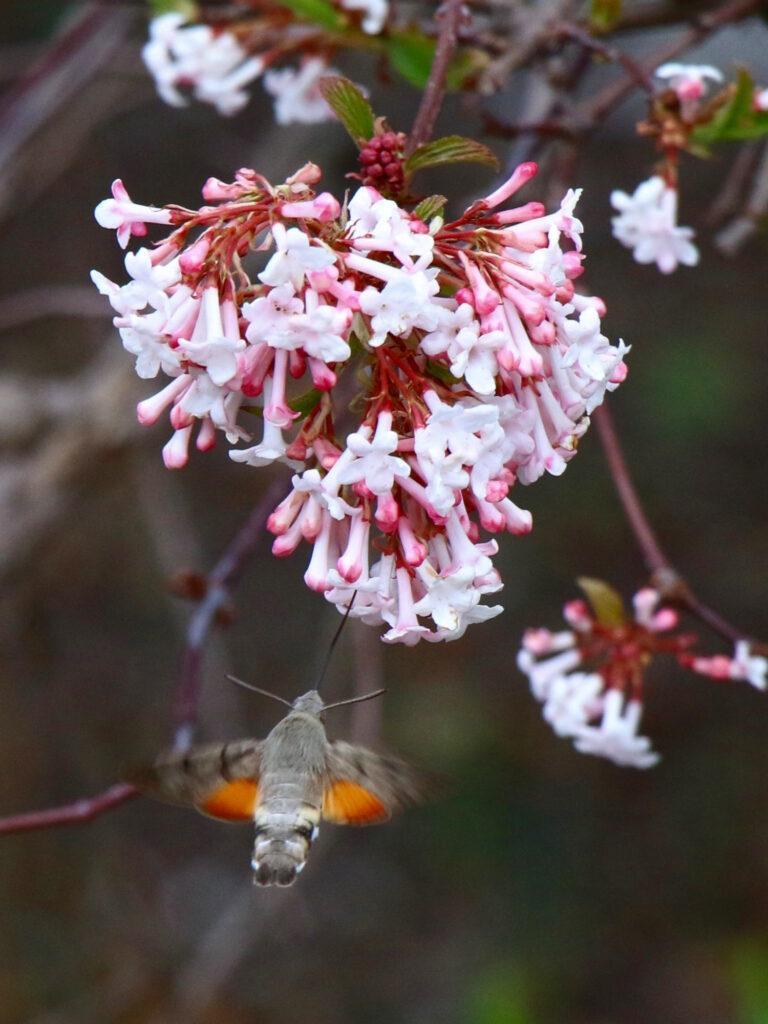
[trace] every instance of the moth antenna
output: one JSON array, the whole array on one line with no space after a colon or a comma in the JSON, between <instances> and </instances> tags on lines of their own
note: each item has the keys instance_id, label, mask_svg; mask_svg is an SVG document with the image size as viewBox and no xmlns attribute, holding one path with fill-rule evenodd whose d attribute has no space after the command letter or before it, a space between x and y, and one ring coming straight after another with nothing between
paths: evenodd
<instances>
[{"instance_id":1,"label":"moth antenna","mask_svg":"<svg viewBox=\"0 0 768 1024\"><path fill-rule=\"evenodd\" d=\"M334 649L338 642L343 629L348 619L355 600L357 595L357 591L355 591L345 611L341 621L337 628L329 647L316 684L314 688L318 693L323 681L331 660Z\"/></svg>"},{"instance_id":2,"label":"moth antenna","mask_svg":"<svg viewBox=\"0 0 768 1024\"><path fill-rule=\"evenodd\" d=\"M325 711L342 706L369 700L379 696L385 693L386 689L382 688L365 695L359 696L325 705L322 710Z\"/></svg>"},{"instance_id":3,"label":"moth antenna","mask_svg":"<svg viewBox=\"0 0 768 1024\"><path fill-rule=\"evenodd\" d=\"M232 675L227 675L226 678L235 684L264 696L268 697L285 705L291 709L293 705L290 702L281 697L242 680Z\"/></svg>"}]
</instances>

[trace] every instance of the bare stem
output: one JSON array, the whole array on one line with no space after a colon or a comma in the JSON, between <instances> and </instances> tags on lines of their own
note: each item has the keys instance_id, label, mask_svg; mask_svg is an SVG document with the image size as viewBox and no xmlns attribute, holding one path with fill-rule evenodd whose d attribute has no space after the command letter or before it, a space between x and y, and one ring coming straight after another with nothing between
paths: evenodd
<instances>
[{"instance_id":1,"label":"bare stem","mask_svg":"<svg viewBox=\"0 0 768 1024\"><path fill-rule=\"evenodd\" d=\"M190 619L178 683L172 699L171 720L174 749L185 750L191 743L196 722L201 687L200 680L205 642L216 620L217 613L228 599L231 588L238 580L247 562L256 551L263 536L266 520L283 491L283 482L277 479L268 489L264 496L225 550L208 576L206 593ZM117 783L93 797L79 799L66 805L0 818L0 835L88 822L140 794L135 787L126 783Z\"/></svg>"},{"instance_id":2,"label":"bare stem","mask_svg":"<svg viewBox=\"0 0 768 1024\"><path fill-rule=\"evenodd\" d=\"M117 783L101 793L89 798L81 798L72 803L48 809L17 814L0 819L0 835L4 835L48 828L68 824L84 824L139 795L135 787L126 783Z\"/></svg>"},{"instance_id":3,"label":"bare stem","mask_svg":"<svg viewBox=\"0 0 768 1024\"><path fill-rule=\"evenodd\" d=\"M684 578L672 564L661 547L655 532L645 512L639 495L631 478L611 412L605 404L595 411L593 416L611 475L626 517L639 547L653 584L663 597L679 605L721 637L731 642L751 638L698 598ZM753 651L761 654L768 651L768 645L752 640Z\"/></svg>"},{"instance_id":4,"label":"bare stem","mask_svg":"<svg viewBox=\"0 0 768 1024\"><path fill-rule=\"evenodd\" d=\"M409 155L430 139L445 97L447 72L458 43L458 32L463 14L462 7L465 0L446 0L436 14L440 26L435 53L429 77L406 147L406 153Z\"/></svg>"},{"instance_id":5,"label":"bare stem","mask_svg":"<svg viewBox=\"0 0 768 1024\"><path fill-rule=\"evenodd\" d=\"M647 570L650 574L671 570L671 564L662 550L654 531L645 513L637 491L631 478L610 410L605 403L595 411L593 419L596 425L612 478L629 524L641 550Z\"/></svg>"},{"instance_id":6,"label":"bare stem","mask_svg":"<svg viewBox=\"0 0 768 1024\"><path fill-rule=\"evenodd\" d=\"M206 594L191 617L188 625L179 678L172 700L171 716L174 749L185 750L191 743L197 717L201 686L201 674L205 643L219 611L229 598L230 589L238 580L247 562L256 551L263 536L266 520L284 491L284 481L275 480L237 534L226 548L208 576Z\"/></svg>"}]
</instances>

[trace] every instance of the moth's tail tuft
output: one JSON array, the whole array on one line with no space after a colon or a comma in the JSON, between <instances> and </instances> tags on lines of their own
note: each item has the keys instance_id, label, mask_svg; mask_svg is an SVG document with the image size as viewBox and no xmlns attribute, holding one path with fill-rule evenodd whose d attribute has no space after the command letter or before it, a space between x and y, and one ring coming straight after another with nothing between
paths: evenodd
<instances>
[{"instance_id":1,"label":"moth's tail tuft","mask_svg":"<svg viewBox=\"0 0 768 1024\"><path fill-rule=\"evenodd\" d=\"M252 865L254 872L254 883L263 886L277 885L283 888L293 884L304 865L304 861L297 862L294 858L284 854L272 853L260 861L253 860Z\"/></svg>"}]
</instances>

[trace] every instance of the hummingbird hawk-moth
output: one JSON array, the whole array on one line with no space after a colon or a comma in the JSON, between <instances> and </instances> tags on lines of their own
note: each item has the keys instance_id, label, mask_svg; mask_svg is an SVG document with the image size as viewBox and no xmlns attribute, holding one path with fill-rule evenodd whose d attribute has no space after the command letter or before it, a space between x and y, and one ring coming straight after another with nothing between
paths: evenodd
<instances>
[{"instance_id":1,"label":"hummingbird hawk-moth","mask_svg":"<svg viewBox=\"0 0 768 1024\"><path fill-rule=\"evenodd\" d=\"M384 822L395 812L420 800L425 790L425 776L397 758L379 754L357 745L327 739L322 717L324 711L350 701L325 706L317 690L311 690L291 703L281 700L292 709L263 740L246 739L194 747L184 753L172 752L162 756L150 767L135 772L129 780L146 794L171 803L192 807L209 816L229 822L254 821L256 831L252 862L256 884L290 886L303 868L321 819L337 824L368 825Z\"/></svg>"}]
</instances>

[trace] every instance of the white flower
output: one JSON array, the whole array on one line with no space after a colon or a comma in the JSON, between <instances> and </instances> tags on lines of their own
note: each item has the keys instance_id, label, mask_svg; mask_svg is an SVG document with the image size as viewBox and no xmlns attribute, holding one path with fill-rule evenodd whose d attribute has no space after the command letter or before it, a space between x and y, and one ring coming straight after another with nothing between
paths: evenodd
<instances>
[{"instance_id":1,"label":"white flower","mask_svg":"<svg viewBox=\"0 0 768 1024\"><path fill-rule=\"evenodd\" d=\"M437 329L422 338L420 344L423 351L432 356L445 353L450 361L451 372L457 377L463 377L474 391L485 396L495 392L498 367L495 352L504 345L505 335L498 330L480 335L480 324L471 305L464 303L454 310L444 309L441 314Z\"/></svg>"},{"instance_id":2,"label":"white flower","mask_svg":"<svg viewBox=\"0 0 768 1024\"><path fill-rule=\"evenodd\" d=\"M203 290L201 310L191 339L180 339L178 349L192 362L205 368L212 382L220 387L231 381L238 373L238 355L245 347L245 342L239 336L233 337L226 336L223 326L218 288L211 286Z\"/></svg>"},{"instance_id":3,"label":"white flower","mask_svg":"<svg viewBox=\"0 0 768 1024\"><path fill-rule=\"evenodd\" d=\"M294 331L307 355L328 363L345 361L350 357L351 349L344 336L348 331L351 324L353 315L351 310L328 305L319 305L319 298L316 292L309 290L306 294L306 313L294 317Z\"/></svg>"},{"instance_id":4,"label":"white flower","mask_svg":"<svg viewBox=\"0 0 768 1024\"><path fill-rule=\"evenodd\" d=\"M127 252L125 258L125 267L133 282L123 287L123 292L130 294L132 303L143 297L143 304L134 308L142 308L148 304L157 309L164 308L167 303L167 291L181 280L181 271L178 258L174 258L167 263L152 264L150 249L141 248L135 252Z\"/></svg>"},{"instance_id":5,"label":"white flower","mask_svg":"<svg viewBox=\"0 0 768 1024\"><path fill-rule=\"evenodd\" d=\"M416 326L429 331L435 329L438 323L441 307L432 302L440 287L435 279L436 270L428 274L423 271L408 272L395 270L390 278L381 290L369 285L360 295L360 309L372 318L373 333L369 344L374 347L381 345L389 333L398 337L408 336Z\"/></svg>"},{"instance_id":6,"label":"white flower","mask_svg":"<svg viewBox=\"0 0 768 1024\"><path fill-rule=\"evenodd\" d=\"M749 640L738 640L735 645L735 650L731 670L731 678L747 681L758 689L765 690L768 683L768 659L762 656L752 655Z\"/></svg>"},{"instance_id":7,"label":"white flower","mask_svg":"<svg viewBox=\"0 0 768 1024\"><path fill-rule=\"evenodd\" d=\"M170 13L152 19L150 26L150 38L141 52L147 69L153 74L160 97L172 106L185 106L187 101L178 86L190 86L196 99L213 104L221 114L227 116L235 113L247 103L249 97L244 87L259 76L265 67L259 57L249 57L233 34L227 31L216 32L207 25L187 25L184 14Z\"/></svg>"},{"instance_id":8,"label":"white flower","mask_svg":"<svg viewBox=\"0 0 768 1024\"><path fill-rule=\"evenodd\" d=\"M391 429L392 421L392 413L384 412L379 414L376 430L372 438L370 427L362 427L358 432L347 437L347 450L354 454L355 459L342 470L338 478L343 485L361 481L375 494L384 494L391 491L397 476L401 478L410 476L410 468L404 460L391 454L396 451L399 438L396 432Z\"/></svg>"},{"instance_id":9,"label":"white flower","mask_svg":"<svg viewBox=\"0 0 768 1024\"><path fill-rule=\"evenodd\" d=\"M480 602L480 591L474 587L475 571L471 566L464 566L444 574L438 573L430 563L424 562L417 570L418 577L426 589L426 595L415 604L415 612L421 616L431 616L437 626L448 631L452 631L458 628L461 615Z\"/></svg>"},{"instance_id":10,"label":"white flower","mask_svg":"<svg viewBox=\"0 0 768 1024\"><path fill-rule=\"evenodd\" d=\"M363 13L362 25L363 31L369 34L376 34L380 32L387 18L389 9L388 0L341 0L341 7L351 11L359 11Z\"/></svg>"},{"instance_id":11,"label":"white flower","mask_svg":"<svg viewBox=\"0 0 768 1024\"><path fill-rule=\"evenodd\" d=\"M528 676L532 694L538 701L546 701L556 680L563 678L582 663L582 656L580 651L572 645L550 657L540 661L536 660L533 653L524 647L519 652L517 658L517 665L521 672Z\"/></svg>"},{"instance_id":12,"label":"white flower","mask_svg":"<svg viewBox=\"0 0 768 1024\"><path fill-rule=\"evenodd\" d=\"M94 210L94 216L98 224L104 228L116 230L118 242L122 248L126 248L130 235L143 236L147 232L146 223L171 224L171 211L134 203L131 199L121 179L115 179L111 186L112 198L101 201Z\"/></svg>"},{"instance_id":13,"label":"white flower","mask_svg":"<svg viewBox=\"0 0 768 1024\"><path fill-rule=\"evenodd\" d=\"M424 428L415 432L415 450L420 459L426 459L434 464L440 461L446 453L461 456L464 464L472 465L484 450L499 441L503 435L499 422L499 409L492 404L476 402L469 399L462 399L451 405L442 402L434 392L426 392L424 398L430 410L430 415Z\"/></svg>"},{"instance_id":14,"label":"white flower","mask_svg":"<svg viewBox=\"0 0 768 1024\"><path fill-rule=\"evenodd\" d=\"M656 77L669 80L669 85L677 94L681 101L699 100L707 90L706 80L717 82L722 82L725 78L720 70L710 65L696 65L670 62L662 65L655 72Z\"/></svg>"},{"instance_id":15,"label":"white flower","mask_svg":"<svg viewBox=\"0 0 768 1024\"><path fill-rule=\"evenodd\" d=\"M274 109L276 123L283 125L294 123L311 124L331 119L333 115L320 90L319 83L323 76L339 73L319 57L309 57L297 70L290 67L267 72L264 77L264 88L275 98Z\"/></svg>"},{"instance_id":16,"label":"white flower","mask_svg":"<svg viewBox=\"0 0 768 1024\"><path fill-rule=\"evenodd\" d=\"M558 736L567 737L578 735L581 729L601 711L603 703L601 697L604 687L604 681L598 673L573 672L567 675L556 677L550 685L548 694L543 707L543 716Z\"/></svg>"},{"instance_id":17,"label":"white flower","mask_svg":"<svg viewBox=\"0 0 768 1024\"><path fill-rule=\"evenodd\" d=\"M611 193L611 203L620 214L612 219L613 234L625 247L632 248L635 260L641 264L656 263L662 273L671 273L681 264L694 267L699 261L698 249L691 241L694 234L693 228L677 227L677 190L669 187L660 176L654 176L639 185L632 196L617 190Z\"/></svg>"},{"instance_id":18,"label":"white flower","mask_svg":"<svg viewBox=\"0 0 768 1024\"><path fill-rule=\"evenodd\" d=\"M262 272L258 275L260 280L267 285L276 286L291 283L296 291L304 284L305 272L319 270L334 263L335 257L330 250L318 245L312 245L309 236L297 227L285 228L280 222L273 224L272 231L276 250Z\"/></svg>"},{"instance_id":19,"label":"white flower","mask_svg":"<svg viewBox=\"0 0 768 1024\"><path fill-rule=\"evenodd\" d=\"M635 700L625 701L624 696L619 690L611 689L605 694L602 719L599 726L582 726L575 735L575 746L580 752L605 757L617 764L640 768L654 767L661 758L651 750L651 741L646 737L637 735L643 704Z\"/></svg>"},{"instance_id":20,"label":"white flower","mask_svg":"<svg viewBox=\"0 0 768 1024\"><path fill-rule=\"evenodd\" d=\"M293 285L289 282L272 289L265 295L243 305L242 312L249 323L246 333L247 339L253 344L265 343L274 348L282 348L290 350L300 347L301 341L294 329L296 315L304 312L304 303L296 294Z\"/></svg>"},{"instance_id":21,"label":"white flower","mask_svg":"<svg viewBox=\"0 0 768 1024\"><path fill-rule=\"evenodd\" d=\"M120 286L106 278L102 273L96 270L91 270L90 275L92 281L102 295L107 297L112 307L120 317L124 318L145 307L147 303L143 289L135 289L132 284Z\"/></svg>"},{"instance_id":22,"label":"white flower","mask_svg":"<svg viewBox=\"0 0 768 1024\"><path fill-rule=\"evenodd\" d=\"M170 376L176 376L180 371L180 363L178 351L170 347L160 333L165 317L160 311L145 317L131 316L128 324L119 327L119 332L125 350L136 356L136 374L143 379L150 379L156 377L160 369Z\"/></svg>"}]
</instances>

